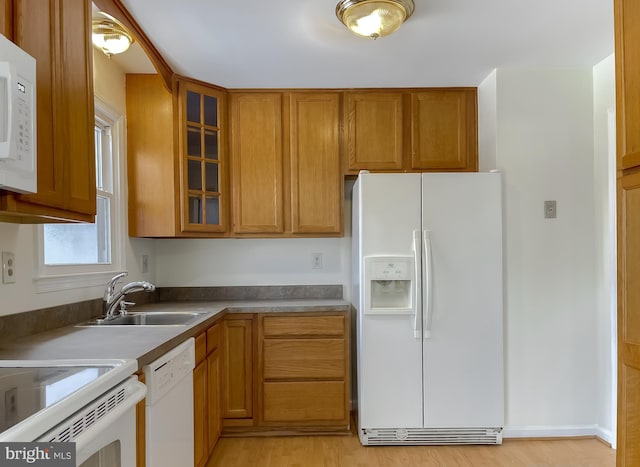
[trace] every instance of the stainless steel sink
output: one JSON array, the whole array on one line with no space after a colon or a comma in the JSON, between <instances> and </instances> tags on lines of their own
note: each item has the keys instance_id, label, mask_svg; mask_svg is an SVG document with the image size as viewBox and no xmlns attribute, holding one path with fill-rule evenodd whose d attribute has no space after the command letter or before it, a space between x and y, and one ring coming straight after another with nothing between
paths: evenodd
<instances>
[{"instance_id":1,"label":"stainless steel sink","mask_svg":"<svg viewBox=\"0 0 640 467\"><path fill-rule=\"evenodd\" d=\"M186 311L182 312L161 312L141 312L129 313L123 316L118 316L109 320L105 319L95 319L79 326L174 326L187 325L199 317L204 313L196 312L190 312Z\"/></svg>"}]
</instances>

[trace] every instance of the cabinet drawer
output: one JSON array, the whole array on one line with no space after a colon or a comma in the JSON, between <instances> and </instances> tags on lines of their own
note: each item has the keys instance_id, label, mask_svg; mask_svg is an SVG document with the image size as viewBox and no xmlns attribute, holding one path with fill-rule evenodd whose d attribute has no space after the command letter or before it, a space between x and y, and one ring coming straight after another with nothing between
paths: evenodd
<instances>
[{"instance_id":1,"label":"cabinet drawer","mask_svg":"<svg viewBox=\"0 0 640 467\"><path fill-rule=\"evenodd\" d=\"M282 317L272 316L268 316L263 319L263 332L265 337L286 336L298 337L307 336L344 336L344 316L288 316Z\"/></svg>"},{"instance_id":2,"label":"cabinet drawer","mask_svg":"<svg viewBox=\"0 0 640 467\"><path fill-rule=\"evenodd\" d=\"M264 422L294 422L317 421L338 421L346 419L344 394L345 382L282 382L264 383Z\"/></svg>"},{"instance_id":3,"label":"cabinet drawer","mask_svg":"<svg viewBox=\"0 0 640 467\"><path fill-rule=\"evenodd\" d=\"M207 333L203 332L195 338L195 363L196 365L206 358L207 353L207 349L206 334Z\"/></svg>"},{"instance_id":4,"label":"cabinet drawer","mask_svg":"<svg viewBox=\"0 0 640 467\"><path fill-rule=\"evenodd\" d=\"M217 349L220 345L220 324L215 324L206 331L207 339L207 355Z\"/></svg>"},{"instance_id":5,"label":"cabinet drawer","mask_svg":"<svg viewBox=\"0 0 640 467\"><path fill-rule=\"evenodd\" d=\"M324 378L343 379L345 372L345 362L344 339L264 339L264 379L287 378Z\"/></svg>"}]
</instances>

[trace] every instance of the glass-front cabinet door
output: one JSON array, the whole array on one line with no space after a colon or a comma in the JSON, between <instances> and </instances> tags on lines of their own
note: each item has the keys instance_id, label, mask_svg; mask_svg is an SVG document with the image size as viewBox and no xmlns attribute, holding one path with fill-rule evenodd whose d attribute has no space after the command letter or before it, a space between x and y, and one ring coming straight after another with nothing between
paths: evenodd
<instances>
[{"instance_id":1,"label":"glass-front cabinet door","mask_svg":"<svg viewBox=\"0 0 640 467\"><path fill-rule=\"evenodd\" d=\"M190 82L180 81L179 86L181 167L182 183L182 206L181 227L183 232L227 232L226 154L223 134L225 122L226 96L224 91Z\"/></svg>"}]
</instances>

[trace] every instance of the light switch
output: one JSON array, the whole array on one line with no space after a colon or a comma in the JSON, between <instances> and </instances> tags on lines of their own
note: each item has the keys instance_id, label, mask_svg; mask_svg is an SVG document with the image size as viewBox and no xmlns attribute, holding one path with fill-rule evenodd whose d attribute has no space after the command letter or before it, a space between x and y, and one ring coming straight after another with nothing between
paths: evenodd
<instances>
[{"instance_id":1,"label":"light switch","mask_svg":"<svg viewBox=\"0 0 640 467\"><path fill-rule=\"evenodd\" d=\"M556 201L554 200L544 201L544 217L547 218L556 218L557 216Z\"/></svg>"}]
</instances>

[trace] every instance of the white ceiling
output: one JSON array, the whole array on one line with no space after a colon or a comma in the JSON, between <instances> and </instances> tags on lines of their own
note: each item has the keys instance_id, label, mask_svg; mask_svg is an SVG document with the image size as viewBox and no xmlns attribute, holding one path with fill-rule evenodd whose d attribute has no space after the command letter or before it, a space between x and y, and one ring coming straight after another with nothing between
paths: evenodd
<instances>
[{"instance_id":1,"label":"white ceiling","mask_svg":"<svg viewBox=\"0 0 640 467\"><path fill-rule=\"evenodd\" d=\"M477 86L494 68L529 67L569 67L592 66L613 53L613 0L415 0L415 12L395 34L375 41L354 36L335 17L336 0L124 0L125 5L169 64L180 74L229 88L303 88Z\"/></svg>"}]
</instances>

